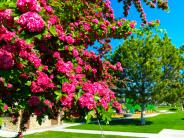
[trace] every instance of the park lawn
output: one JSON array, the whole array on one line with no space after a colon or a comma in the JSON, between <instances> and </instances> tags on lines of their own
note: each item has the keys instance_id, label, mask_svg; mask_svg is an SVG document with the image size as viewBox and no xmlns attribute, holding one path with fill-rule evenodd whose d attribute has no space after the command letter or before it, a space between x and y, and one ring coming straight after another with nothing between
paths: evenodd
<instances>
[{"instance_id":1,"label":"park lawn","mask_svg":"<svg viewBox=\"0 0 184 138\"><path fill-rule=\"evenodd\" d=\"M176 107L164 106L161 106L157 107L157 109L158 111L163 110L172 111L173 112L177 112L181 110L181 107Z\"/></svg>"},{"instance_id":2,"label":"park lawn","mask_svg":"<svg viewBox=\"0 0 184 138\"><path fill-rule=\"evenodd\" d=\"M4 118L0 117L0 127L2 124L2 119Z\"/></svg>"},{"instance_id":3,"label":"park lawn","mask_svg":"<svg viewBox=\"0 0 184 138\"><path fill-rule=\"evenodd\" d=\"M60 132L52 131L49 131L41 133L37 133L30 135L26 135L23 137L28 138L95 138L93 137L97 138L101 138L102 137L101 135L91 134L82 134L76 133ZM118 136L115 136L105 135L105 138L136 138L134 137Z\"/></svg>"},{"instance_id":4,"label":"park lawn","mask_svg":"<svg viewBox=\"0 0 184 138\"><path fill-rule=\"evenodd\" d=\"M161 131L163 129L173 129L184 130L184 112L174 112L176 113L168 114L162 114L154 117L146 118L146 125L142 126L138 125L139 123L139 119L123 119L115 120L111 121L109 125L104 124L102 123L101 125L103 130L110 131L115 131L130 132L134 132L153 133L157 133ZM94 124L85 124L77 126L69 127L72 129L81 129L96 130L100 130L99 125L96 123L92 123Z\"/></svg>"}]
</instances>

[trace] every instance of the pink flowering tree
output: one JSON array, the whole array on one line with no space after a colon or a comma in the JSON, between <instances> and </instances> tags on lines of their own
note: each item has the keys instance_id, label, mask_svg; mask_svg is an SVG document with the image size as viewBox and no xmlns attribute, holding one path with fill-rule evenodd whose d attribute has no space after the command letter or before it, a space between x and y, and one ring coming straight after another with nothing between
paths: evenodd
<instances>
[{"instance_id":1,"label":"pink flowering tree","mask_svg":"<svg viewBox=\"0 0 184 138\"><path fill-rule=\"evenodd\" d=\"M114 110L122 112L121 104L117 101L114 93L108 87L113 86L118 78L113 72L122 72L123 70L120 63L113 65L108 62L100 58L111 49L110 43L110 38L114 38L118 39L128 37L134 28L135 22L124 19L116 20L109 0L94 0L90 1L84 0L22 0L1 1L0 5L0 106L0 113L9 113L15 123L19 115L19 111L22 111L23 119L21 123L21 130L25 129L24 124L28 121L30 114L35 114L39 122L47 115L50 118L55 118L61 111L65 112L65 117L76 114L89 120L95 113L97 117L109 122L111 114ZM101 46L98 50L98 54L88 50L88 47L92 45L97 41L101 43Z\"/></svg>"}]
</instances>

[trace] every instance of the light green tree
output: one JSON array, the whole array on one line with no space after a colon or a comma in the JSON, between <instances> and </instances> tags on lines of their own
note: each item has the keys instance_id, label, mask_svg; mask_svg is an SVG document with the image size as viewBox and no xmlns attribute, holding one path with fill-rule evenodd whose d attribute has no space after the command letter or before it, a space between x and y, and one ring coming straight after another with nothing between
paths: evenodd
<instances>
[{"instance_id":1,"label":"light green tree","mask_svg":"<svg viewBox=\"0 0 184 138\"><path fill-rule=\"evenodd\" d=\"M144 113L146 105L151 102L153 102L157 96L163 93L169 85L166 82L168 81L173 84L178 81L181 75L180 71L182 67L180 51L174 46L173 46L166 33L164 34L153 28L149 26L144 26L137 30L133 36L123 42L123 43L115 52L111 57L110 60L112 63L115 62L120 61L124 68L124 72L122 75L122 79L126 78L127 82L125 83L126 87L122 89L121 88L122 85L117 84L118 89L119 87L119 92L124 93L127 98L133 98L135 103L139 103L141 106L141 124L144 125L145 123ZM158 90L158 86L161 88ZM162 95L163 98L166 95Z\"/></svg>"}]
</instances>

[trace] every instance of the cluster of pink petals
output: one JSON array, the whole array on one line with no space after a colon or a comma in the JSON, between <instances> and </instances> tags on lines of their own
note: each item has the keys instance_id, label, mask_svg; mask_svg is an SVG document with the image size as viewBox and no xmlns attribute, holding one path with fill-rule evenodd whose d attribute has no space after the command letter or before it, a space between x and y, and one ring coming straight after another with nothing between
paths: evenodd
<instances>
[{"instance_id":1,"label":"cluster of pink petals","mask_svg":"<svg viewBox=\"0 0 184 138\"><path fill-rule=\"evenodd\" d=\"M74 94L70 94L67 96L63 96L60 100L61 103L63 107L70 108L72 108L74 100Z\"/></svg>"},{"instance_id":2,"label":"cluster of pink petals","mask_svg":"<svg viewBox=\"0 0 184 138\"><path fill-rule=\"evenodd\" d=\"M41 16L34 12L27 12L23 14L22 14L18 20L17 23L18 21L18 25L19 23L21 27L29 31L30 32L41 32L44 28L44 21Z\"/></svg>"},{"instance_id":3,"label":"cluster of pink petals","mask_svg":"<svg viewBox=\"0 0 184 138\"><path fill-rule=\"evenodd\" d=\"M14 65L14 61L12 53L9 52L5 50L1 49L0 50L0 69L7 70L11 69Z\"/></svg>"},{"instance_id":4,"label":"cluster of pink petals","mask_svg":"<svg viewBox=\"0 0 184 138\"><path fill-rule=\"evenodd\" d=\"M65 73L70 73L72 71L73 67L73 63L71 61L65 62L61 59L57 61L59 62L56 63L56 67L58 71L58 72Z\"/></svg>"},{"instance_id":5,"label":"cluster of pink petals","mask_svg":"<svg viewBox=\"0 0 184 138\"><path fill-rule=\"evenodd\" d=\"M137 22L133 21L131 22L130 23L130 27L133 28L135 27L136 23Z\"/></svg>"},{"instance_id":6,"label":"cluster of pink petals","mask_svg":"<svg viewBox=\"0 0 184 138\"><path fill-rule=\"evenodd\" d=\"M75 70L75 72L79 74L82 73L82 67L79 65L78 65Z\"/></svg>"},{"instance_id":7,"label":"cluster of pink petals","mask_svg":"<svg viewBox=\"0 0 184 138\"><path fill-rule=\"evenodd\" d=\"M71 83L64 82L62 85L62 92L69 94L76 92L75 91L75 85L73 84L69 84Z\"/></svg>"},{"instance_id":8,"label":"cluster of pink petals","mask_svg":"<svg viewBox=\"0 0 184 138\"><path fill-rule=\"evenodd\" d=\"M81 108L85 108L85 107L90 110L97 108L96 107L96 103L94 99L94 96L90 93L86 93L84 94L79 98L78 103Z\"/></svg>"},{"instance_id":9,"label":"cluster of pink petals","mask_svg":"<svg viewBox=\"0 0 184 138\"><path fill-rule=\"evenodd\" d=\"M34 12L40 12L41 10L41 8L38 4L37 0L17 0L17 4L16 2L17 8L20 10L18 11L25 12L31 11Z\"/></svg>"},{"instance_id":10,"label":"cluster of pink petals","mask_svg":"<svg viewBox=\"0 0 184 138\"><path fill-rule=\"evenodd\" d=\"M39 97L35 96L31 96L28 101L29 106L32 107L37 105L40 104L40 100Z\"/></svg>"},{"instance_id":11,"label":"cluster of pink petals","mask_svg":"<svg viewBox=\"0 0 184 138\"><path fill-rule=\"evenodd\" d=\"M90 83L86 82L85 84L84 82L82 89L86 92L88 92L92 94L96 94L97 93L101 96L103 96L110 92L110 91L107 86L106 86L102 84L97 82L94 83Z\"/></svg>"},{"instance_id":12,"label":"cluster of pink petals","mask_svg":"<svg viewBox=\"0 0 184 138\"><path fill-rule=\"evenodd\" d=\"M72 55L75 57L77 57L79 54L78 50L75 48L72 50Z\"/></svg>"},{"instance_id":13,"label":"cluster of pink petals","mask_svg":"<svg viewBox=\"0 0 184 138\"><path fill-rule=\"evenodd\" d=\"M48 75L43 72L39 71L37 71L38 76L36 80L37 81L32 81L31 86L31 91L34 93L43 92L49 89L54 89L55 87L54 82L53 84L51 80L48 76Z\"/></svg>"},{"instance_id":14,"label":"cluster of pink petals","mask_svg":"<svg viewBox=\"0 0 184 138\"><path fill-rule=\"evenodd\" d=\"M35 68L39 68L41 65L42 67L41 60L35 53L30 53L26 51L20 51L19 56L26 59L31 62L34 66Z\"/></svg>"},{"instance_id":15,"label":"cluster of pink petals","mask_svg":"<svg viewBox=\"0 0 184 138\"><path fill-rule=\"evenodd\" d=\"M3 108L5 112L6 111L9 109L8 105L5 104Z\"/></svg>"},{"instance_id":16,"label":"cluster of pink petals","mask_svg":"<svg viewBox=\"0 0 184 138\"><path fill-rule=\"evenodd\" d=\"M69 44L73 44L75 42L74 38L70 35L66 35L62 34L64 35L59 36L59 39L63 41L68 43Z\"/></svg>"},{"instance_id":17,"label":"cluster of pink petals","mask_svg":"<svg viewBox=\"0 0 184 138\"><path fill-rule=\"evenodd\" d=\"M123 69L120 62L117 62L116 67L117 70L122 72L123 70Z\"/></svg>"},{"instance_id":18,"label":"cluster of pink petals","mask_svg":"<svg viewBox=\"0 0 184 138\"><path fill-rule=\"evenodd\" d=\"M99 104L103 106L102 107L106 110L108 110L109 106L108 107L108 102L103 98L99 100Z\"/></svg>"},{"instance_id":19,"label":"cluster of pink petals","mask_svg":"<svg viewBox=\"0 0 184 138\"><path fill-rule=\"evenodd\" d=\"M0 26L0 42L2 41L9 42L14 36L15 38L15 32L11 32L7 30L4 26Z\"/></svg>"},{"instance_id":20,"label":"cluster of pink petals","mask_svg":"<svg viewBox=\"0 0 184 138\"><path fill-rule=\"evenodd\" d=\"M12 9L8 9L0 11L0 23L5 23L4 21L6 21L6 23L5 25L11 26L13 24L14 20L12 16L11 17L12 13Z\"/></svg>"},{"instance_id":21,"label":"cluster of pink petals","mask_svg":"<svg viewBox=\"0 0 184 138\"><path fill-rule=\"evenodd\" d=\"M53 104L52 105L51 101L46 99L45 101L44 99L44 104L48 106L50 108L52 108Z\"/></svg>"},{"instance_id":22,"label":"cluster of pink petals","mask_svg":"<svg viewBox=\"0 0 184 138\"><path fill-rule=\"evenodd\" d=\"M87 82L85 83L84 83L82 88L83 90L84 91L89 94L90 93L92 95L98 94L99 98L100 98L98 102L98 105L101 105L105 109L107 110L109 106L108 107L108 103L112 100L115 100L115 96L114 92L111 91L105 84L97 82L93 83Z\"/></svg>"},{"instance_id":23,"label":"cluster of pink petals","mask_svg":"<svg viewBox=\"0 0 184 138\"><path fill-rule=\"evenodd\" d=\"M113 107L117 109L119 113L120 113L124 112L122 110L122 106L118 101L114 101L113 103Z\"/></svg>"}]
</instances>

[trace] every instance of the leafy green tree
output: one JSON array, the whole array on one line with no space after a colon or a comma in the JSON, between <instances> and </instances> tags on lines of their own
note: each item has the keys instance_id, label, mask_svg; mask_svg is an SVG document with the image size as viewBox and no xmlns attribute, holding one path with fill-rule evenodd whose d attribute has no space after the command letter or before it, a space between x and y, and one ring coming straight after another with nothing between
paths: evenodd
<instances>
[{"instance_id":1,"label":"leafy green tree","mask_svg":"<svg viewBox=\"0 0 184 138\"><path fill-rule=\"evenodd\" d=\"M110 59L112 63L120 61L124 69L124 73L122 75L122 79L126 78L127 82L125 84L125 88L121 89L122 85L116 84L120 92L125 94L125 96L129 98L133 98L135 103L139 103L141 106L141 124L143 125L145 124L144 113L146 105L154 100L153 96L154 97L158 96L158 86L163 89L167 87L167 83L164 83L164 85L160 85L163 81L167 82L168 79L172 84L175 80L177 82L180 75L181 66L180 59L180 54L177 48L173 46L170 40L168 38L166 33L164 36L158 32L160 31L147 25L137 30L133 36L123 42L123 43L115 52ZM166 52L170 50L170 54Z\"/></svg>"},{"instance_id":2,"label":"leafy green tree","mask_svg":"<svg viewBox=\"0 0 184 138\"><path fill-rule=\"evenodd\" d=\"M163 39L165 40L162 43L162 54L163 52L162 60L163 64L161 82L155 88L155 89L157 92L155 95L158 103L159 102L165 102L174 105L181 102L182 95L184 95L184 82L183 78L184 78L183 74L184 68L184 59L182 55L183 53L182 47L178 48L177 48L171 44L171 40L169 39L167 35L165 35Z\"/></svg>"}]
</instances>

